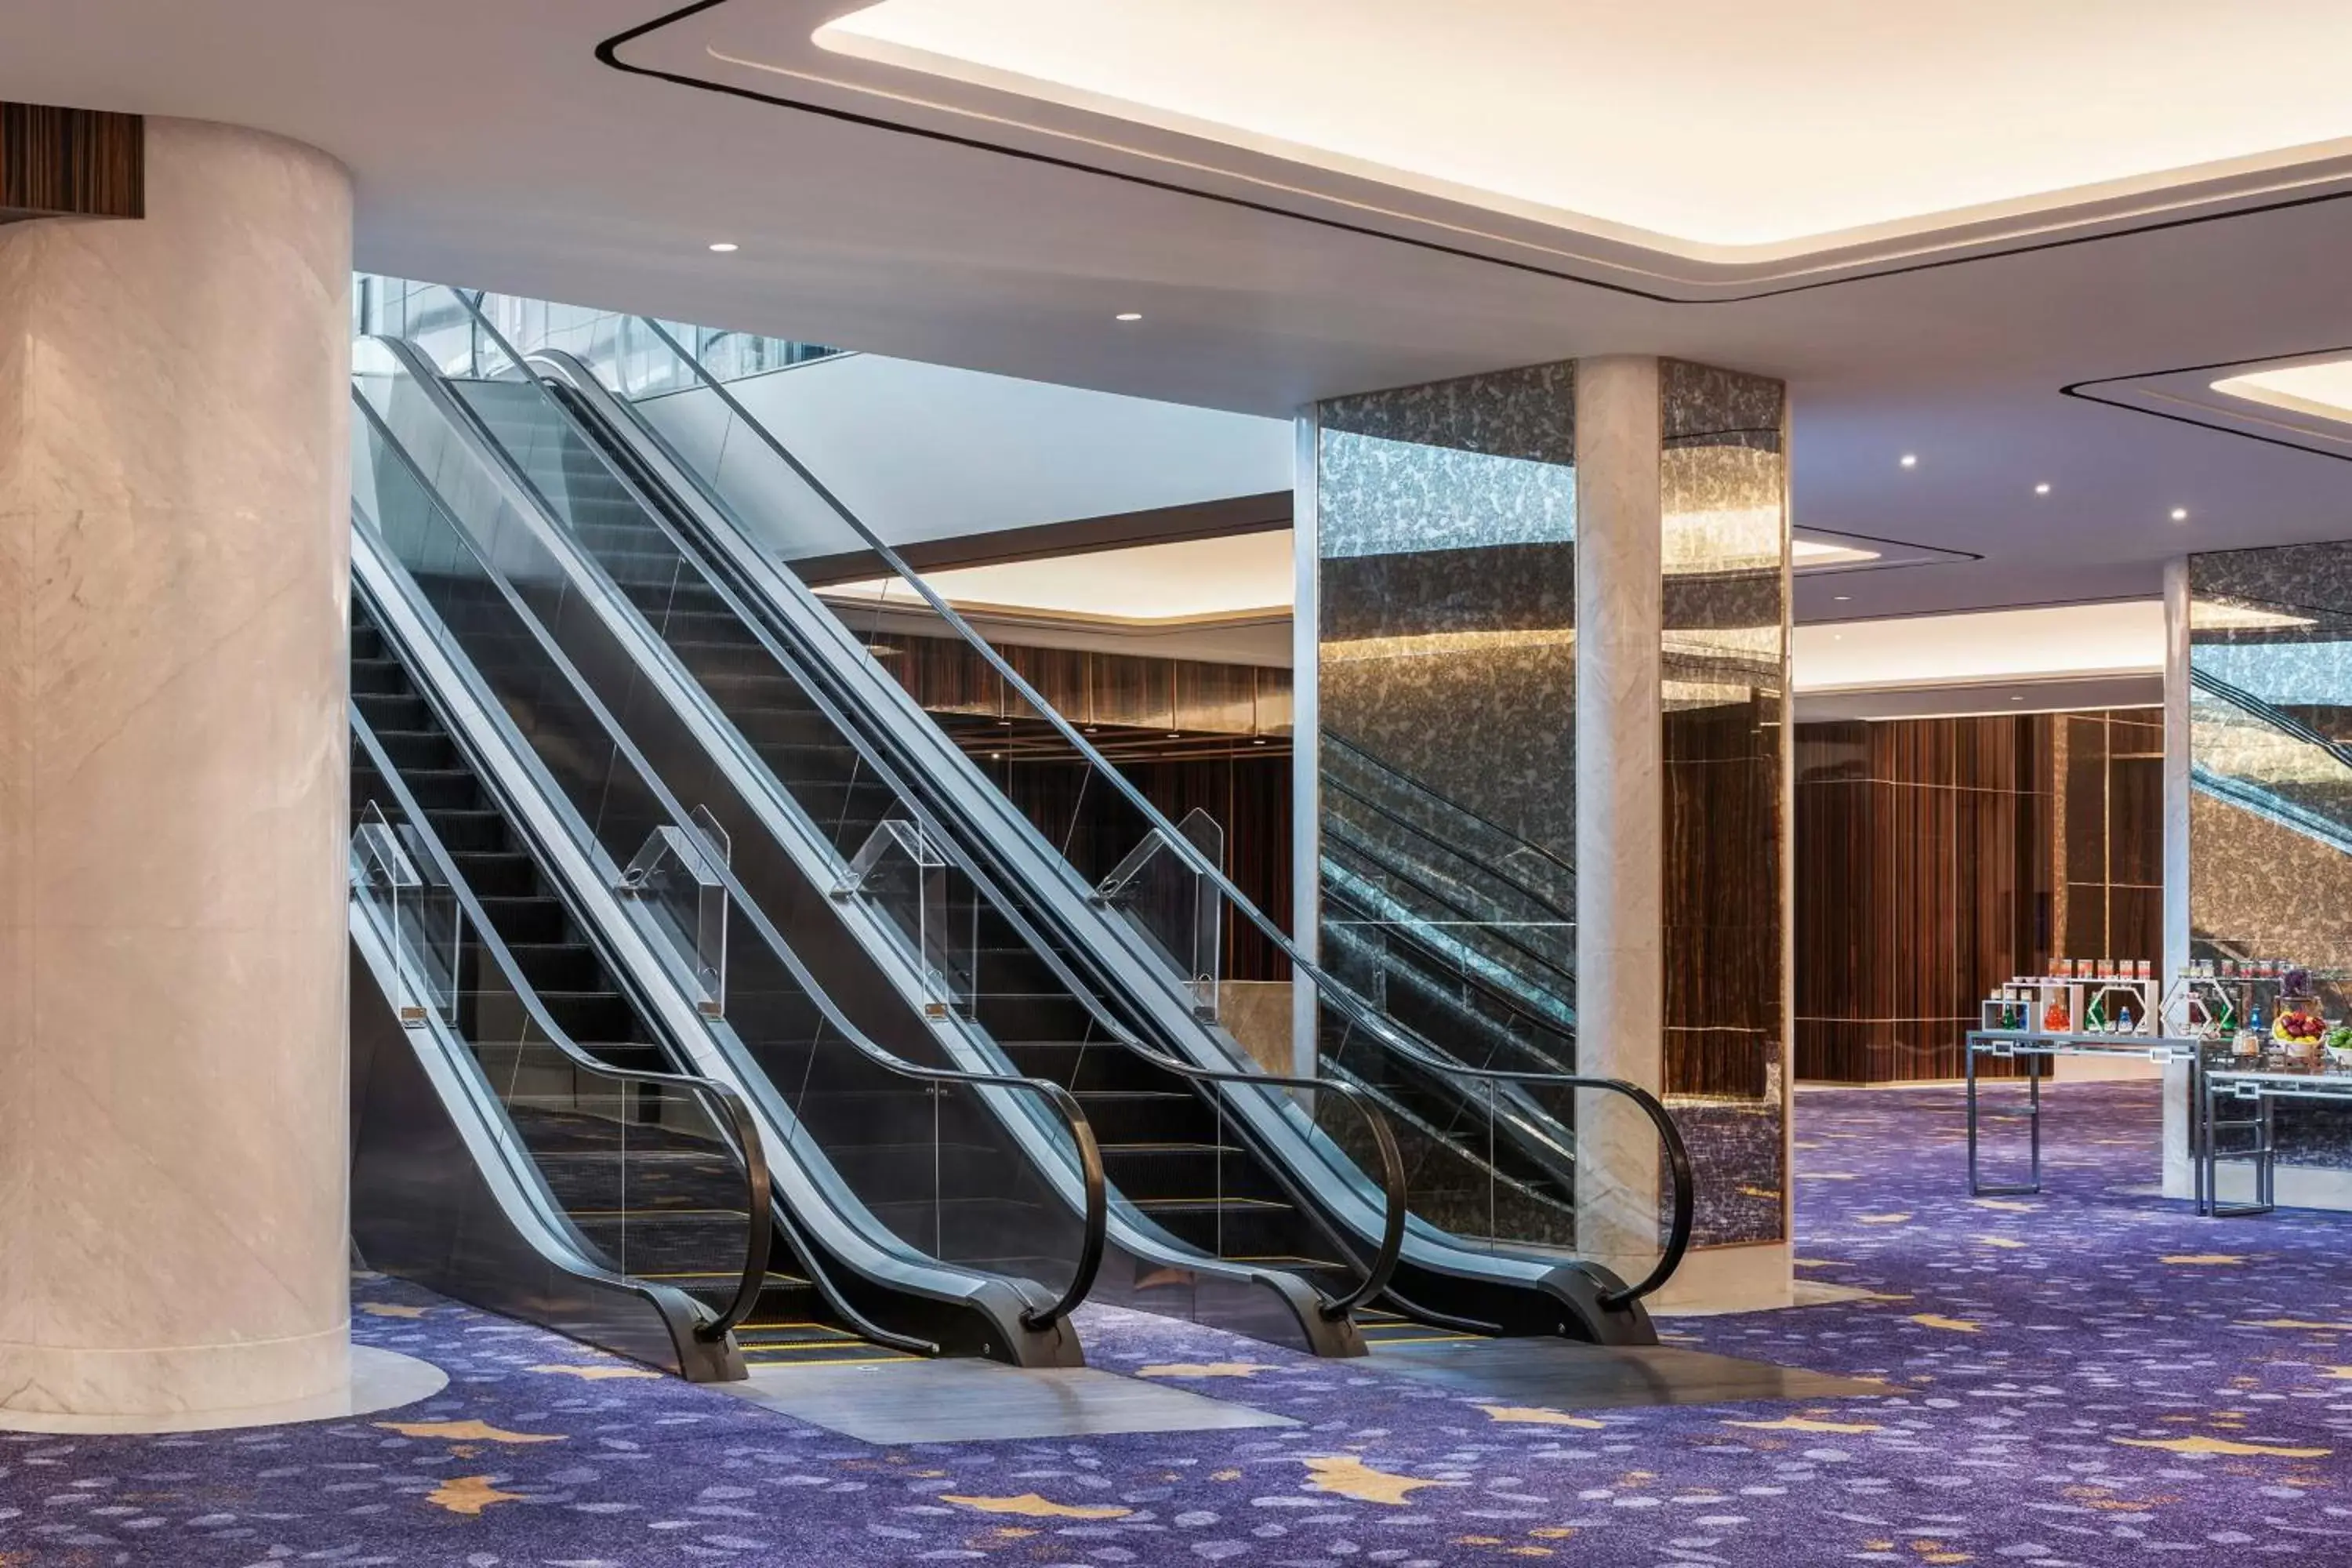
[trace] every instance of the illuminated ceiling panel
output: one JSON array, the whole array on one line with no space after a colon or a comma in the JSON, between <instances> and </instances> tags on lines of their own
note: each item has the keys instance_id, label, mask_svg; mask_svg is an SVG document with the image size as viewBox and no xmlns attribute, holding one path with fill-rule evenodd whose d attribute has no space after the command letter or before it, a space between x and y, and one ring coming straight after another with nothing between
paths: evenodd
<instances>
[{"instance_id":1,"label":"illuminated ceiling panel","mask_svg":"<svg viewBox=\"0 0 2352 1568\"><path fill-rule=\"evenodd\" d=\"M2352 422L2352 360L2341 360L2253 372L2212 382L2212 390L2225 395L2324 418Z\"/></svg>"},{"instance_id":2,"label":"illuminated ceiling panel","mask_svg":"<svg viewBox=\"0 0 2352 1568\"><path fill-rule=\"evenodd\" d=\"M925 573L924 579L935 591L960 608L1007 611L1146 626L1289 615L1294 595L1291 531L1286 529ZM895 579L831 584L821 591L830 600L910 605L920 602L907 585Z\"/></svg>"},{"instance_id":3,"label":"illuminated ceiling panel","mask_svg":"<svg viewBox=\"0 0 2352 1568\"><path fill-rule=\"evenodd\" d=\"M1986 0L1966 7L1888 5L1878 0L1693 0L1667 8L1604 0L1291 0L1279 7L1253 0L885 0L819 28L816 43L842 54L1497 208L1576 216L1685 249L1729 256L2095 199L2352 153L2352 100L2341 81L2352 47L2352 7L2336 0L2268 0L2257 7L2188 0Z\"/></svg>"}]
</instances>

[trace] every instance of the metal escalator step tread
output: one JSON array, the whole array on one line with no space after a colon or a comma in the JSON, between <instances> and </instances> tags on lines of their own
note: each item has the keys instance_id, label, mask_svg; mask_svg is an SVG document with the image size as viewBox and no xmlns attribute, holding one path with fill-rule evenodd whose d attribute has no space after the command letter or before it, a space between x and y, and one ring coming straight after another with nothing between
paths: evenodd
<instances>
[{"instance_id":1,"label":"metal escalator step tread","mask_svg":"<svg viewBox=\"0 0 2352 1568\"><path fill-rule=\"evenodd\" d=\"M796 1364L824 1365L881 1364L919 1359L910 1354L865 1342L854 1342L854 1347L836 1350L796 1351L792 1346L776 1349L745 1348L743 1358L746 1367L785 1367Z\"/></svg>"},{"instance_id":2,"label":"metal escalator step tread","mask_svg":"<svg viewBox=\"0 0 2352 1568\"><path fill-rule=\"evenodd\" d=\"M1359 1331L1368 1345L1374 1344L1385 1346L1474 1342L1484 1336L1452 1331L1427 1329L1418 1324L1402 1324L1395 1327L1423 1331L1416 1333L1388 1333L1381 1331L1388 1325L1370 1325L1359 1322Z\"/></svg>"}]
</instances>

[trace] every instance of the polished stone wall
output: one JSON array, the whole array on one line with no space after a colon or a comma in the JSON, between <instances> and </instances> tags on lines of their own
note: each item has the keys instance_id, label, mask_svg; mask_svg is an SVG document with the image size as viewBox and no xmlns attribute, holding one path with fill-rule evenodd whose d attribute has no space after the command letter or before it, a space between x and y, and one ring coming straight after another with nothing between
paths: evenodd
<instances>
[{"instance_id":1,"label":"polished stone wall","mask_svg":"<svg viewBox=\"0 0 2352 1568\"><path fill-rule=\"evenodd\" d=\"M2352 1011L2352 542L2203 554L2190 557L2189 909L2192 957L2292 959L2340 973L2321 987L2330 1015Z\"/></svg>"},{"instance_id":2,"label":"polished stone wall","mask_svg":"<svg viewBox=\"0 0 2352 1568\"><path fill-rule=\"evenodd\" d=\"M1318 498L1319 722L1324 731L1529 841L1569 856L1573 846L1572 751L1575 476L1572 365L1553 364L1329 401L1320 407Z\"/></svg>"},{"instance_id":3,"label":"polished stone wall","mask_svg":"<svg viewBox=\"0 0 2352 1568\"><path fill-rule=\"evenodd\" d=\"M1782 1237L1784 1204L1753 1197L1784 1193L1780 1151L1789 1085L1784 1068L1786 677L1789 620L1784 387L1776 380L1668 359L1659 365L1663 604L1661 694L1664 714L1664 1081L1669 1093L1708 1102L1710 1124L1738 1124L1739 1136L1706 1139L1699 1149L1702 1191L1750 1194L1749 1204L1720 1206L1710 1241L1759 1241Z\"/></svg>"},{"instance_id":4,"label":"polished stone wall","mask_svg":"<svg viewBox=\"0 0 2352 1568\"><path fill-rule=\"evenodd\" d=\"M1785 1236L1785 731L1787 619L1784 396L1780 382L1680 362L1632 358L1529 367L1328 401L1313 425L1315 713L1312 730L1325 963L1370 993L1398 995L1400 927L1436 922L1472 1011L1509 990L1509 1044L1479 1046L1497 1065L1576 1067L1663 1089L1691 1114L1706 1243L1774 1241ZM1580 1226L1605 1213L1613 1236L1581 1236L1583 1249L1633 1260L1647 1247L1657 1202L1654 1135L1596 1102L1556 1110L1580 1129ZM1588 841L1609 847L1601 863L1579 855L1580 767L1609 795L1583 802ZM1474 1021L1431 1011L1452 1040L1482 1041ZM1594 754L1580 756L1580 671L1601 711L1581 715ZM1613 911L1605 933L1576 924L1599 898Z\"/></svg>"},{"instance_id":5,"label":"polished stone wall","mask_svg":"<svg viewBox=\"0 0 2352 1568\"><path fill-rule=\"evenodd\" d=\"M177 1415L327 1395L347 1384L346 628L351 198L347 174L325 154L258 132L182 121L147 121L145 218L33 220L0 228L0 1411L83 1415Z\"/></svg>"},{"instance_id":6,"label":"polished stone wall","mask_svg":"<svg viewBox=\"0 0 2352 1568\"><path fill-rule=\"evenodd\" d=\"M1325 964L1396 1016L1466 1060L1506 1068L1570 1068L1574 1060L1575 378L1572 364L1547 364L1329 401L1318 407L1315 436L1316 715L1311 737L1319 837L1319 950ZM1453 1228L1566 1245L1574 1239L1573 1195L1561 1183L1501 1184L1416 1130L1410 1137L1417 1213ZM1327 1009L1319 1027L1325 1064L1360 1074L1381 1070ZM1565 1122L1574 1116L1563 1095L1547 1109Z\"/></svg>"}]
</instances>

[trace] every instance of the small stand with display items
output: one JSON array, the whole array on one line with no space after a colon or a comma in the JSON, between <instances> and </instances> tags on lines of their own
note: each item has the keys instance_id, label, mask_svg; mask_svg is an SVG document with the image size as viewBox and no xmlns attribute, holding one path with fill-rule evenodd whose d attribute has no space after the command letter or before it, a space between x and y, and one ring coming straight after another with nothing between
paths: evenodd
<instances>
[{"instance_id":1,"label":"small stand with display items","mask_svg":"<svg viewBox=\"0 0 2352 1568\"><path fill-rule=\"evenodd\" d=\"M2047 974L2014 977L1981 1003L1980 1027L1966 1037L1968 1175L1971 1195L2023 1195L2042 1191L2042 1083L2057 1057L2145 1059L2160 1064L2188 1062L2195 1071L2199 1043L2195 1038L2164 1032L2167 996L2149 960L2074 960L2053 959ZM1981 1118L1979 1058L2021 1059L2026 1067L2029 1176L2023 1184L1990 1184L1983 1180L1979 1167Z\"/></svg>"},{"instance_id":2,"label":"small stand with display items","mask_svg":"<svg viewBox=\"0 0 2352 1568\"><path fill-rule=\"evenodd\" d=\"M2323 1016L2315 980L2336 976L2279 961L2200 960L2191 963L2176 1002L2182 1021L2195 1027L2204 1040L2206 1059L2191 1090L2200 1210L2225 1217L2268 1214L2276 1203L2276 1107L2287 1100L2352 1105L2352 1027ZM2243 1164L2252 1169L2252 1201L2223 1203L2218 1190L2223 1164Z\"/></svg>"}]
</instances>

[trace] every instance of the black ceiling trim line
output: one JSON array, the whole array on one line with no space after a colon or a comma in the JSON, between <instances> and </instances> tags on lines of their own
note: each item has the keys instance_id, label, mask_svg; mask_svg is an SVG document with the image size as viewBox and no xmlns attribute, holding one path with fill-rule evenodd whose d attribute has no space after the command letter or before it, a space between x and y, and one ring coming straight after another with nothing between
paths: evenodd
<instances>
[{"instance_id":1,"label":"black ceiling trim line","mask_svg":"<svg viewBox=\"0 0 2352 1568\"><path fill-rule=\"evenodd\" d=\"M1663 304L1711 306L1747 303L1832 288L2352 199L2352 191L2298 197L1956 256L1915 262L1739 294L1695 299L1647 289L1457 246L982 139L762 92L737 85L630 63L617 50L631 42L730 1L694 0L690 3L600 41L593 51L597 60L616 71L856 125L1100 177Z\"/></svg>"},{"instance_id":2,"label":"black ceiling trim line","mask_svg":"<svg viewBox=\"0 0 2352 1568\"><path fill-rule=\"evenodd\" d=\"M1932 552L1955 558L1953 563L1920 563L1926 564L1983 561L1986 557L1983 553L1951 547L1925 544L1916 542L1869 534L1853 531L1802 524L1792 524L1792 534L1799 532L1833 536L1839 539L1857 540L1900 548Z\"/></svg>"},{"instance_id":3,"label":"black ceiling trim line","mask_svg":"<svg viewBox=\"0 0 2352 1568\"><path fill-rule=\"evenodd\" d=\"M2260 435L2213 420L2148 408L2085 389L2146 382L2161 377L2270 363L2279 360L2329 354L2352 355L2352 344L2289 351L2263 356L2190 364L2141 373L2089 379L2062 385L2059 390L2063 396L2341 462L2352 462L2352 453L2338 452L2281 437Z\"/></svg>"}]
</instances>

